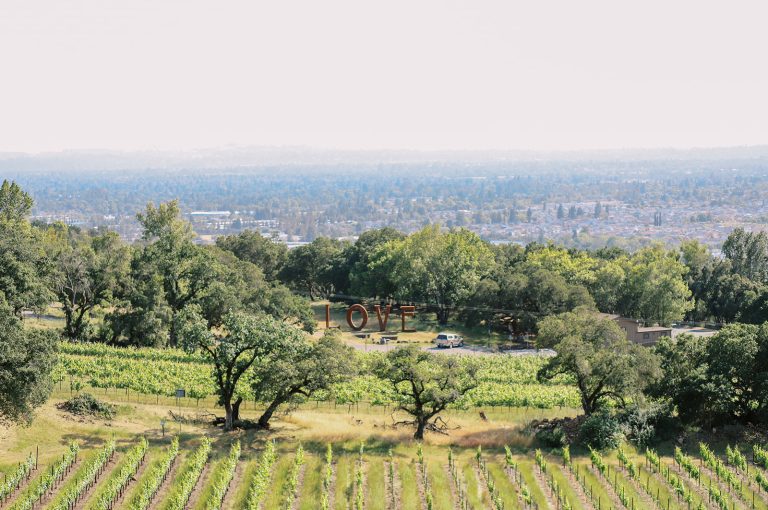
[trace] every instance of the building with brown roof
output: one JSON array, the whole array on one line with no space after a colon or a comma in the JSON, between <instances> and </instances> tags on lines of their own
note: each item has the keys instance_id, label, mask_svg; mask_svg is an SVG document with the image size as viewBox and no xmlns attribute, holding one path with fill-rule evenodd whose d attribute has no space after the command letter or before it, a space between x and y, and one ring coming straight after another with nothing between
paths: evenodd
<instances>
[{"instance_id":1,"label":"building with brown roof","mask_svg":"<svg viewBox=\"0 0 768 510\"><path fill-rule=\"evenodd\" d=\"M600 314L603 316L611 319L617 322L621 328L625 331L629 340L638 344L652 346L656 344L661 337L672 337L672 328L661 326L653 326L647 327L642 325L642 321L624 317L614 314Z\"/></svg>"}]
</instances>

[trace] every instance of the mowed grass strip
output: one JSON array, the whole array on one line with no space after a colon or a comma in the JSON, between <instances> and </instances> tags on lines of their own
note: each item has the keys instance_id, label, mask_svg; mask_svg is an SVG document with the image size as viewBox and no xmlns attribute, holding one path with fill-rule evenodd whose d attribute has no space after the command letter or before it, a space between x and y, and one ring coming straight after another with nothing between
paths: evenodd
<instances>
[{"instance_id":1,"label":"mowed grass strip","mask_svg":"<svg viewBox=\"0 0 768 510\"><path fill-rule=\"evenodd\" d=\"M433 503L435 510L451 510L454 504L451 492L450 482L441 462L437 458L433 456L426 461L427 469L427 475L430 485L433 498Z\"/></svg>"},{"instance_id":2,"label":"mowed grass strip","mask_svg":"<svg viewBox=\"0 0 768 510\"><path fill-rule=\"evenodd\" d=\"M504 504L505 510L515 510L520 508L520 503L517 490L510 480L503 468L504 457L489 457L487 466L489 472L492 477Z\"/></svg>"},{"instance_id":3,"label":"mowed grass strip","mask_svg":"<svg viewBox=\"0 0 768 510\"><path fill-rule=\"evenodd\" d=\"M163 498L154 502L153 507L164 509L168 508L172 505L174 500L182 491L181 482L196 472L196 461L200 460L202 463L202 459L196 459L195 455L200 447L196 447L195 449L185 452L185 456L184 461L170 481L169 489ZM200 471L200 477L204 477L205 467L204 465ZM202 479L197 479L195 485L202 482ZM206 464L210 462L210 457L207 457ZM194 492L194 486L191 491Z\"/></svg>"},{"instance_id":4,"label":"mowed grass strip","mask_svg":"<svg viewBox=\"0 0 768 510\"><path fill-rule=\"evenodd\" d=\"M687 510L688 505L682 498L677 491L673 490L671 486L666 482L663 473L654 474L645 467L642 463L639 468L639 475L640 479L638 483L647 488L650 493L655 495L662 508L672 510ZM694 503L691 507L695 508L699 506L700 498L693 492Z\"/></svg>"},{"instance_id":5,"label":"mowed grass strip","mask_svg":"<svg viewBox=\"0 0 768 510\"><path fill-rule=\"evenodd\" d=\"M301 510L316 510L319 506L321 500L322 490L322 481L324 461L316 456L305 453L305 464L302 484L298 489L298 508Z\"/></svg>"},{"instance_id":6,"label":"mowed grass strip","mask_svg":"<svg viewBox=\"0 0 768 510\"><path fill-rule=\"evenodd\" d=\"M345 510L352 508L352 504L354 496L354 465L355 457L339 453L336 457L334 492L333 507L336 510Z\"/></svg>"},{"instance_id":7,"label":"mowed grass strip","mask_svg":"<svg viewBox=\"0 0 768 510\"><path fill-rule=\"evenodd\" d=\"M213 499L213 484L220 472L221 472L227 468L226 459L222 457L211 462L210 468L204 480L200 479L199 483L203 483L199 496L194 504L194 510L205 510L208 505L209 501ZM219 452L219 455L223 454L223 450Z\"/></svg>"},{"instance_id":8,"label":"mowed grass strip","mask_svg":"<svg viewBox=\"0 0 768 510\"><path fill-rule=\"evenodd\" d=\"M621 467L621 466L617 459L616 462L608 462L611 469L611 475L617 495L622 489L629 503L630 508L639 508L645 506L643 499L643 494L641 495L635 487L635 486L630 480L628 473ZM650 499L646 494L646 498Z\"/></svg>"},{"instance_id":9,"label":"mowed grass strip","mask_svg":"<svg viewBox=\"0 0 768 510\"><path fill-rule=\"evenodd\" d=\"M400 477L401 487L401 508L406 509L418 509L422 508L422 502L419 493L417 483L417 478L416 464L412 459L402 458L397 463L398 473Z\"/></svg>"},{"instance_id":10,"label":"mowed grass strip","mask_svg":"<svg viewBox=\"0 0 768 510\"><path fill-rule=\"evenodd\" d=\"M284 495L283 488L287 485L293 463L294 455L286 452L281 452L278 459L275 463L274 468L274 473L272 483L272 490L267 493L262 506L263 509L276 510L281 508L284 501Z\"/></svg>"},{"instance_id":11,"label":"mowed grass strip","mask_svg":"<svg viewBox=\"0 0 768 510\"><path fill-rule=\"evenodd\" d=\"M547 500L544 492L544 488L540 486L534 474L534 469L536 469L535 462L533 459L533 452L530 456L522 457L518 459L519 470L525 482L529 488L534 502L541 508L548 508Z\"/></svg>"},{"instance_id":12,"label":"mowed grass strip","mask_svg":"<svg viewBox=\"0 0 768 510\"><path fill-rule=\"evenodd\" d=\"M258 465L259 458L254 454L245 460L240 461L246 463L244 464L242 482L235 487L231 487L229 491L234 491L233 497L222 507L225 509L242 509L246 508L248 495L251 481L253 478Z\"/></svg>"},{"instance_id":13,"label":"mowed grass strip","mask_svg":"<svg viewBox=\"0 0 768 510\"><path fill-rule=\"evenodd\" d=\"M365 506L367 510L386 510L387 496L385 492L385 482L384 457L380 456L366 456L366 501Z\"/></svg>"},{"instance_id":14,"label":"mowed grass strip","mask_svg":"<svg viewBox=\"0 0 768 510\"><path fill-rule=\"evenodd\" d=\"M484 489L483 483L478 477L474 459L465 459L461 460L462 469L461 469L466 485L466 496L471 508L485 508L490 502Z\"/></svg>"}]
</instances>

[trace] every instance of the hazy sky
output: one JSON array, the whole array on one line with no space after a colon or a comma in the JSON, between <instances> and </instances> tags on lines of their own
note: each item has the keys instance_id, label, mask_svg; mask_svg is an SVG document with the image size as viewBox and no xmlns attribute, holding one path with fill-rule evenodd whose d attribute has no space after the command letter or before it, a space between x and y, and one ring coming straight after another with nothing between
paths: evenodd
<instances>
[{"instance_id":1,"label":"hazy sky","mask_svg":"<svg viewBox=\"0 0 768 510\"><path fill-rule=\"evenodd\" d=\"M632 147L753 145L768 143L768 4L764 2L680 0L651 1L441 0L284 0L262 1L130 0L0 0L0 151L33 151L92 148L189 148L227 145L303 145L346 148L481 149L572 149Z\"/></svg>"}]
</instances>

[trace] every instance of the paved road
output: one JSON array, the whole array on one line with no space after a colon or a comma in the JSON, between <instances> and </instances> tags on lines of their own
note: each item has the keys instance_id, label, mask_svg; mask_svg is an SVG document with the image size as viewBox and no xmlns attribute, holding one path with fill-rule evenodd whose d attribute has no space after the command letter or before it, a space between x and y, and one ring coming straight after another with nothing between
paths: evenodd
<instances>
[{"instance_id":1,"label":"paved road","mask_svg":"<svg viewBox=\"0 0 768 510\"><path fill-rule=\"evenodd\" d=\"M484 347L469 346L449 348L439 348L433 345L425 345L420 348L426 351L442 354L453 355L488 356L501 355L523 356L528 355L553 356L555 352L549 349L542 349L538 350L532 349L524 349L505 351L501 352L497 351L493 351ZM350 340L346 342L357 350L368 352L378 351L383 352L389 351L405 344L378 344L370 343L364 344L358 341Z\"/></svg>"}]
</instances>

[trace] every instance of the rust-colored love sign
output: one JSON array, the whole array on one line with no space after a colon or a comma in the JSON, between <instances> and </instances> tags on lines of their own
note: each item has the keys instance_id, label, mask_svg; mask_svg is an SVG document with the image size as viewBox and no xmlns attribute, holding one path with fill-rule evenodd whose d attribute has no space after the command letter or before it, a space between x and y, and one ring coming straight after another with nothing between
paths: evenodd
<instances>
[{"instance_id":1,"label":"rust-colored love sign","mask_svg":"<svg viewBox=\"0 0 768 510\"><path fill-rule=\"evenodd\" d=\"M357 331L364 329L368 322L369 316L367 309L362 304L353 304L346 310L346 322L352 330ZM380 305L375 305L374 309L376 313L380 331L386 331L387 326L391 309L391 305L386 305L383 315ZM406 329L406 317L415 317L415 306L400 306L401 318L401 328L402 332L416 331L412 329ZM330 328L330 304L325 304L326 317L325 315L326 328ZM359 320L355 323L355 313L359 314Z\"/></svg>"}]
</instances>

